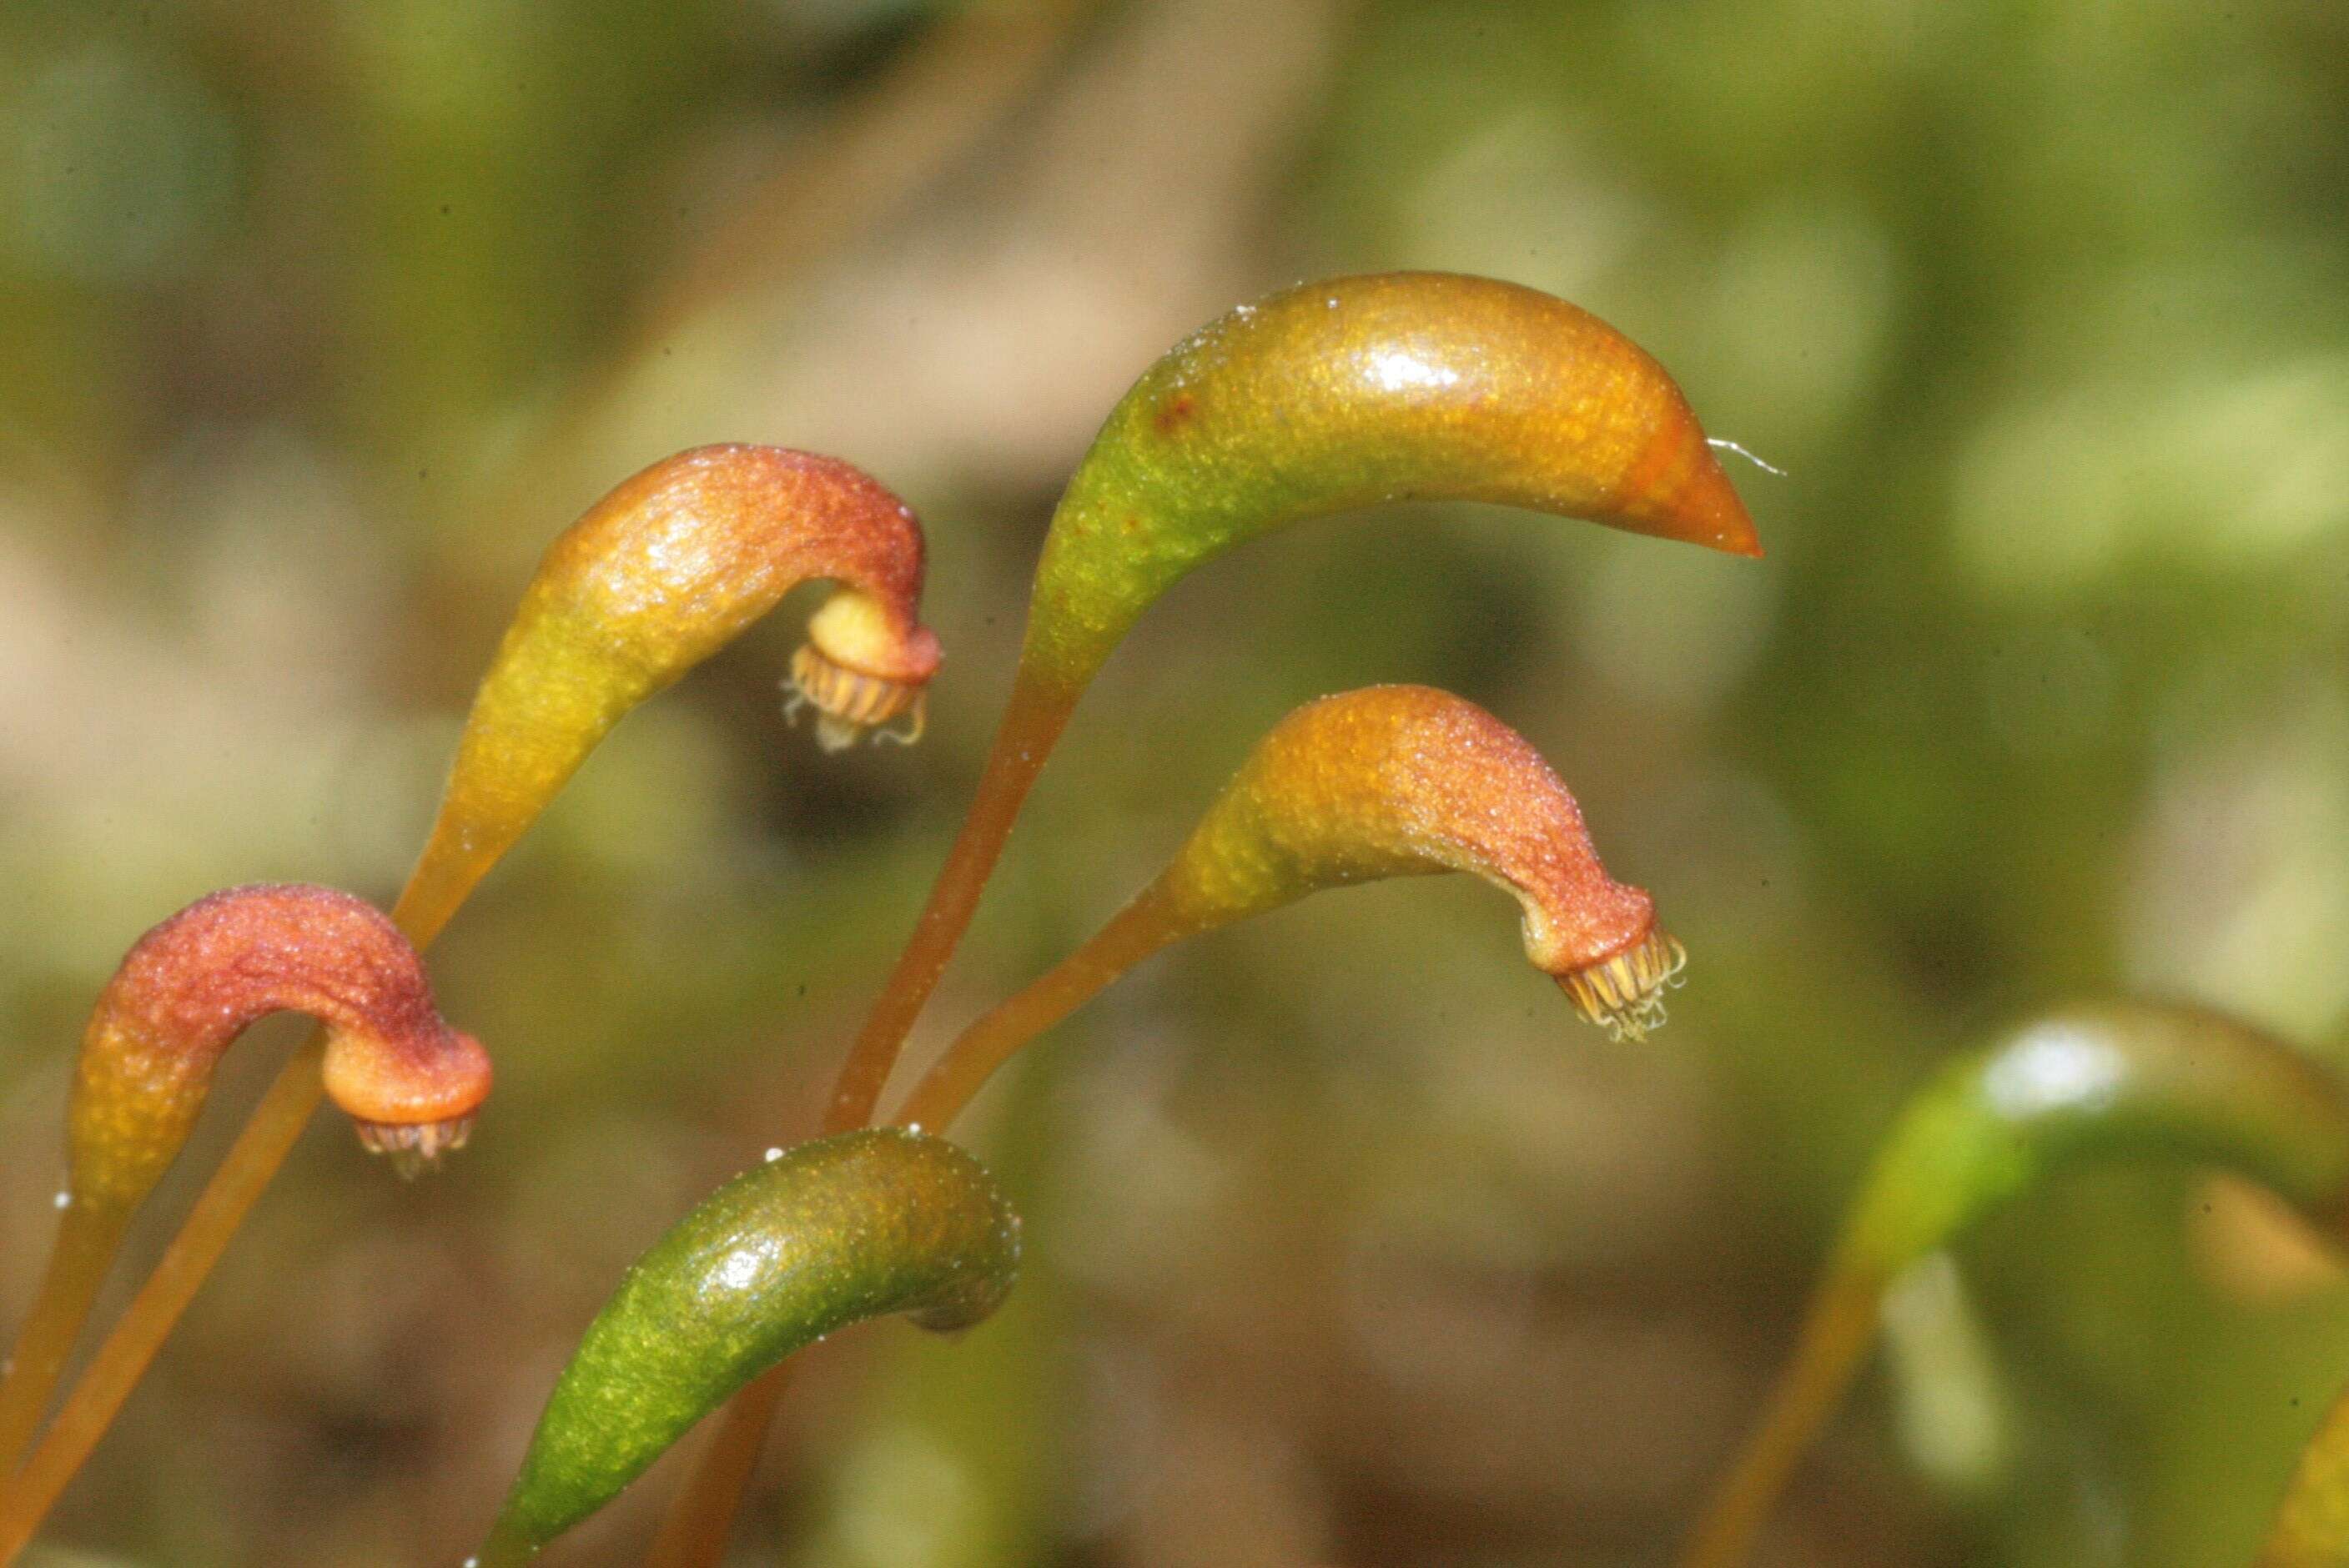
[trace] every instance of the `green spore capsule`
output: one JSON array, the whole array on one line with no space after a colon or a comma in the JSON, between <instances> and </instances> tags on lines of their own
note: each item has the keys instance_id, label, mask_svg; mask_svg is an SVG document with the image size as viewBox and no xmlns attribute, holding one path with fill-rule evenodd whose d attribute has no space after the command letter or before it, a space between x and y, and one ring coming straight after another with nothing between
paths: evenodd
<instances>
[{"instance_id":1,"label":"green spore capsule","mask_svg":"<svg viewBox=\"0 0 2349 1568\"><path fill-rule=\"evenodd\" d=\"M1911 1100L1877 1156L1863 1193L1847 1220L1837 1260L1840 1272L1888 1279L2066 1167L2101 1159L2165 1157L2217 1163L2265 1184L2327 1229L2349 1217L2349 1090L2302 1054L2232 1019L2191 1006L2115 1002L2078 1005L2036 1018L1988 1048L1958 1057Z\"/></svg>"},{"instance_id":2,"label":"green spore capsule","mask_svg":"<svg viewBox=\"0 0 2349 1568\"><path fill-rule=\"evenodd\" d=\"M905 1312L919 1326L945 1332L981 1321L1006 1297L1017 1273L1020 1222L982 1165L956 1144L900 1129L859 1130L803 1144L730 1181L695 1209L635 1263L587 1331L555 1387L481 1563L487 1568L523 1562L613 1499L692 1426L760 1373L827 1334L864 1319Z\"/></svg>"},{"instance_id":3,"label":"green spore capsule","mask_svg":"<svg viewBox=\"0 0 2349 1568\"><path fill-rule=\"evenodd\" d=\"M2221 1016L2189 1006L2117 1001L2076 1005L2034 1018L1983 1049L1960 1056L1910 1100L1885 1141L1844 1226L1787 1368L1694 1532L1680 1568L1739 1568L1793 1471L1850 1386L1875 1338L1885 1295L1907 1271L2065 1170L2103 1161L2164 1157L2209 1162L2260 1181L2333 1236L2349 1222L2349 1088L2289 1046Z\"/></svg>"}]
</instances>

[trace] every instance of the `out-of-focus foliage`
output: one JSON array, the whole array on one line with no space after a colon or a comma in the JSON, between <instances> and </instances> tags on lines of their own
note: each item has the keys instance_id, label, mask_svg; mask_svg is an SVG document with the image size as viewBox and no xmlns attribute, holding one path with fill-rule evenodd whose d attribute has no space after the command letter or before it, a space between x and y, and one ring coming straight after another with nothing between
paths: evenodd
<instances>
[{"instance_id":1,"label":"out-of-focus foliage","mask_svg":"<svg viewBox=\"0 0 2349 1568\"><path fill-rule=\"evenodd\" d=\"M1181 333L1304 274L1418 265L1482 271L1566 294L1654 349L1713 430L1790 470L1738 476L1773 553L1758 567L1639 539L1516 529L1475 508L1284 534L1182 584L1111 664L1046 779L914 1055L1063 953L1168 852L1256 735L1307 696L1385 679L1446 686L1526 733L1692 954L1669 1030L1630 1051L1577 1029L1469 886L1413 882L1312 903L1146 968L1040 1049L969 1128L1030 1221L1024 1297L957 1346L879 1328L811 1360L743 1536L745 1560L836 1564L1506 1564L1661 1562L1782 1352L1832 1220L1902 1090L1993 1023L2078 990L2142 990L2223 1005L2349 1062L2349 14L2332 0L1567 3L721 0L75 5L0 8L0 1315L14 1322L49 1227L67 1059L89 998L138 931L211 887L295 877L387 896L417 848L471 685L543 544L619 477L688 444L746 438L838 452L906 494L931 531L930 619L948 650L923 747L823 758L775 715L795 627L775 626L626 724L434 952L442 1000L500 1049L500 1096L449 1172L399 1188L323 1128L240 1243L57 1520L56 1534L119 1563L450 1563L493 1511L558 1366L625 1264L730 1170L812 1129L824 1084L936 868L1004 692L1048 504L1115 396ZM1996 1222L1960 1259L1974 1351L1907 1355L1806 1470L1770 1544L1783 1563L2199 1567L2242 1560L2349 1358L2349 1290L2279 1218L2196 1179L2092 1176ZM636 1551L668 1464L579 1540L583 1562ZM1977 1441L1915 1430L1952 1408L1999 1423Z\"/></svg>"}]
</instances>

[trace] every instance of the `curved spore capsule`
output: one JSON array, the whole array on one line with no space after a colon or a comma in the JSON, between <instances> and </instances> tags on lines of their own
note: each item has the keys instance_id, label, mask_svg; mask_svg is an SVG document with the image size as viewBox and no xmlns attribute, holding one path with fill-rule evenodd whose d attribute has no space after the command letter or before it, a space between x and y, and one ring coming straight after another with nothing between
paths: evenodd
<instances>
[{"instance_id":1,"label":"curved spore capsule","mask_svg":"<svg viewBox=\"0 0 2349 1568\"><path fill-rule=\"evenodd\" d=\"M1019 1220L983 1168L962 1149L937 1138L891 1129L861 1130L805 1143L737 1177L706 1200L636 1261L590 1326L555 1387L481 1561L487 1568L522 1562L610 1501L698 1420L758 1374L819 1338L857 1321L902 1312L927 1329L959 1329L983 1320L1009 1292L1020 1251Z\"/></svg>"},{"instance_id":2,"label":"curved spore capsule","mask_svg":"<svg viewBox=\"0 0 2349 1568\"><path fill-rule=\"evenodd\" d=\"M1744 1560L1794 1468L1841 1399L1873 1342L1885 1294L1902 1273L2063 1170L2087 1161L2158 1157L2209 1161L2251 1176L2335 1233L2349 1215L2349 1093L2301 1053L2238 1022L2199 1008L2127 1002L2081 1004L2033 1019L1988 1048L1961 1055L1906 1104L1847 1214L1789 1366L1692 1537L1683 1568L1730 1568Z\"/></svg>"},{"instance_id":3,"label":"curved spore capsule","mask_svg":"<svg viewBox=\"0 0 2349 1568\"><path fill-rule=\"evenodd\" d=\"M829 578L839 585L813 618L793 667L799 698L815 706L823 743L832 749L917 706L941 659L936 639L916 615L925 572L925 539L910 510L868 475L841 460L762 445L719 445L691 449L657 463L617 486L554 542L531 582L473 703L429 841L395 913L419 939L436 932L480 879L515 841L617 719L740 634L801 582Z\"/></svg>"},{"instance_id":4,"label":"curved spore capsule","mask_svg":"<svg viewBox=\"0 0 2349 1568\"><path fill-rule=\"evenodd\" d=\"M1261 740L1163 872L1077 953L969 1026L897 1111L897 1121L942 1129L1009 1057L1141 960L1173 943L1327 890L1383 878L1463 872L1486 880L1518 901L1525 951L1589 1020L1618 1038L1639 1038L1663 1021L1663 994L1686 961L1681 944L1657 927L1652 898L1607 874L1572 794L1526 738L1475 704L1432 687L1388 685L1321 698L1290 714Z\"/></svg>"}]
</instances>

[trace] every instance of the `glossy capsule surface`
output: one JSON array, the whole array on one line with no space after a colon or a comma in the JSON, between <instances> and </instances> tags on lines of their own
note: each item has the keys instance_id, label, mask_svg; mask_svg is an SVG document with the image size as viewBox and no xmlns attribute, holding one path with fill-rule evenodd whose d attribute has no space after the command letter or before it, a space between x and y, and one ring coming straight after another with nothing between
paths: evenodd
<instances>
[{"instance_id":1,"label":"glossy capsule surface","mask_svg":"<svg viewBox=\"0 0 2349 1568\"><path fill-rule=\"evenodd\" d=\"M2340 1083L2291 1047L2220 1014L2191 1006L2112 1001L2075 1005L2035 1019L1986 1049L1960 1057L1909 1102L1878 1155L1844 1232L1841 1266L1888 1274L1951 1241L1992 1211L2074 1163L2098 1158L2166 1156L2221 1163L2265 1184L2301 1208L2329 1222L2349 1214L2349 1098Z\"/></svg>"},{"instance_id":2,"label":"glossy capsule surface","mask_svg":"<svg viewBox=\"0 0 2349 1568\"><path fill-rule=\"evenodd\" d=\"M904 1130L856 1130L802 1145L732 1180L700 1204L636 1262L586 1332L543 1413L486 1556L492 1563L519 1560L603 1506L698 1420L760 1372L822 1336L863 1319L903 1312L928 1329L957 1329L984 1319L1007 1295L1016 1275L1020 1236L1018 1218L978 1161L953 1143Z\"/></svg>"},{"instance_id":3,"label":"glossy capsule surface","mask_svg":"<svg viewBox=\"0 0 2349 1568\"><path fill-rule=\"evenodd\" d=\"M1088 679L1145 606L1190 569L1248 538L1299 519L1392 500L1477 500L1567 515L1746 555L1761 553L1754 526L1676 383L1649 354L1599 318L1560 299L1516 284L1454 273L1398 273L1332 279L1275 294L1204 326L1151 367L1109 416L1057 511L1037 579L1026 658L1041 673L1075 685Z\"/></svg>"}]
</instances>

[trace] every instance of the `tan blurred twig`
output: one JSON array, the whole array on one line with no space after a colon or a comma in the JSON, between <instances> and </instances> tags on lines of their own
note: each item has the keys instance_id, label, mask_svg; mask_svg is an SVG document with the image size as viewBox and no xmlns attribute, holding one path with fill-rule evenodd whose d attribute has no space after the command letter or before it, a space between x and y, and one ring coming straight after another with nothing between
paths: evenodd
<instances>
[{"instance_id":1,"label":"tan blurred twig","mask_svg":"<svg viewBox=\"0 0 2349 1568\"><path fill-rule=\"evenodd\" d=\"M756 289L771 290L885 222L940 179L1029 95L1100 0L976 0L953 13L908 47L740 202L730 217L657 284L623 342L606 360L573 387L494 489L489 514L499 519L542 509L546 475L559 468L612 404L678 334L718 304Z\"/></svg>"}]
</instances>

